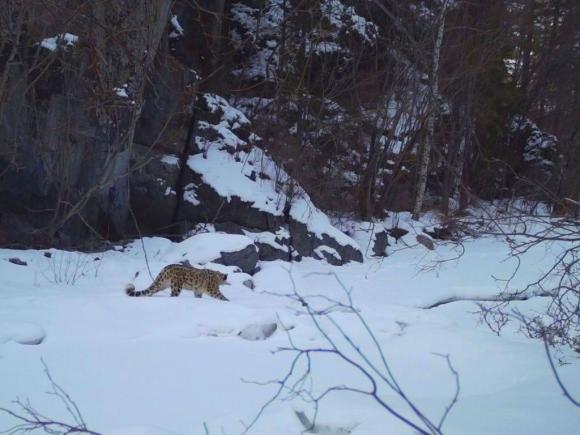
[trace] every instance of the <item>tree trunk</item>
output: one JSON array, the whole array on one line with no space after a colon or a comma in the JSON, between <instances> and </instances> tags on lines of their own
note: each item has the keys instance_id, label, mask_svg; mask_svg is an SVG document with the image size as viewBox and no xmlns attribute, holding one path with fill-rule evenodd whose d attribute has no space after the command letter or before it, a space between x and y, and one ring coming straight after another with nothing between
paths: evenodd
<instances>
[{"instance_id":1,"label":"tree trunk","mask_svg":"<svg viewBox=\"0 0 580 435\"><path fill-rule=\"evenodd\" d=\"M442 7L439 23L433 54L433 67L431 79L431 92L428 117L427 122L427 132L426 139L422 147L419 160L418 177L415 202L413 210L413 219L418 219L420 213L422 208L428 175L430 155L433 144L434 138L435 118L438 110L439 86L438 77L440 56L443 39L445 23L445 17L447 5L447 0Z\"/></svg>"}]
</instances>

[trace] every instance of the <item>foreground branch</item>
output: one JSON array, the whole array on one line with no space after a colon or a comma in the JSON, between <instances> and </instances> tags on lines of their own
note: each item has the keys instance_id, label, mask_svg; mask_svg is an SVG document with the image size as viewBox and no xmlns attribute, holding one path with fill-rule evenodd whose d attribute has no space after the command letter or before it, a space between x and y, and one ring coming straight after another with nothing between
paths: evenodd
<instances>
[{"instance_id":1,"label":"foreground branch","mask_svg":"<svg viewBox=\"0 0 580 435\"><path fill-rule=\"evenodd\" d=\"M307 419L302 412L301 422L310 421L310 427L304 428L311 433L317 427L316 420L320 404L325 397L336 392L348 392L369 397L374 401L388 414L400 421L415 432L424 435L441 435L444 422L458 400L460 390L459 375L452 365L449 355L439 355L445 358L449 369L455 380L456 390L439 421L435 422L427 417L404 391L392 369L377 338L359 310L354 307L351 294L336 274L331 273L346 295L346 303L320 295L304 297L298 292L292 275L289 271L293 292L282 296L292 299L301 305L324 340L324 345L317 347L303 347L296 344L287 329L289 346L276 350L293 354L292 362L286 374L280 379L264 382L251 382L260 385L277 385L277 391L262 407L250 424L246 426L245 434L253 427L268 406L277 400L286 400L298 398L313 406L314 412L312 420ZM342 384L330 386L321 392L315 393L312 388L313 382L312 364L315 358L320 355L327 355L342 361L352 370L359 373L368 383L368 388L357 388ZM359 324L372 344L372 349L377 352L379 361L374 361L346 331L331 314L337 311L354 314ZM395 408L395 404L382 392L386 390L392 392L405 406L407 412L403 413ZM316 300L322 300L330 305L316 310L311 304ZM342 427L341 431L350 432ZM321 323L328 322L328 326Z\"/></svg>"},{"instance_id":2,"label":"foreground branch","mask_svg":"<svg viewBox=\"0 0 580 435\"><path fill-rule=\"evenodd\" d=\"M33 431L40 430L53 435L79 434L102 435L89 429L86 424L78 407L69 395L54 380L45 362L41 359L44 369L45 374L50 382L52 388L47 394L56 396L63 404L74 423L67 423L50 418L42 414L36 409L32 405L29 400L23 401L18 399L13 402L19 409L15 411L10 409L0 407L0 411L12 417L17 423L13 426L5 430L0 430L1 434L15 435L29 433Z\"/></svg>"}]
</instances>

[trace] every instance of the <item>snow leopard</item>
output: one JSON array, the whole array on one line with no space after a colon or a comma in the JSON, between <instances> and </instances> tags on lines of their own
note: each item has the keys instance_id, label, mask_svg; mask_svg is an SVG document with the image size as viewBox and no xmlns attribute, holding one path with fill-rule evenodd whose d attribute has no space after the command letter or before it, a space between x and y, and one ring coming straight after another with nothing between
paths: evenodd
<instances>
[{"instance_id":1,"label":"snow leopard","mask_svg":"<svg viewBox=\"0 0 580 435\"><path fill-rule=\"evenodd\" d=\"M156 293L170 287L172 297L178 297L182 289L192 290L197 298L201 298L203 293L205 293L214 298L226 301L229 300L220 292L219 285L228 285L227 280L227 274L207 269L200 269L189 266L177 264L170 264L162 269L153 282L148 288L136 292L134 284L128 284L125 289L126 294L133 297L146 296L151 296Z\"/></svg>"}]
</instances>

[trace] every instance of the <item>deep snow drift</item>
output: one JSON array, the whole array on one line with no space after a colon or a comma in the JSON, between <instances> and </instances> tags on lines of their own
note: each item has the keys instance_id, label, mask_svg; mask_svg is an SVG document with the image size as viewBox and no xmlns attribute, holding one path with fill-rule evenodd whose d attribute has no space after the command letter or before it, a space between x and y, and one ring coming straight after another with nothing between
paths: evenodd
<instances>
[{"instance_id":1,"label":"deep snow drift","mask_svg":"<svg viewBox=\"0 0 580 435\"><path fill-rule=\"evenodd\" d=\"M302 348L329 347L300 302L288 296L295 290L316 310L330 309L332 317L373 362L380 365L380 356L356 314L331 303L329 299L345 302L348 298L337 277L350 293L358 313L369 323L393 373L406 393L428 417L437 423L455 390L455 380L441 355L449 355L461 381L459 399L442 428L448 434L575 434L580 426L580 412L565 400L552 375L541 342L526 339L511 327L498 337L477 322L475 302L454 302L431 309L422 308L451 297L479 298L497 294L501 286L493 277L509 276L514 266L503 243L486 238L467 243L463 257L431 268L426 267L456 254L449 246L439 245L431 252L420 245L405 249L400 245L391 246L392 255L384 259L366 258L365 262L334 266L310 258L294 264L279 261L259 263L261 270L252 277L235 271L235 267L212 264L208 266L228 273L230 285L221 289L231 302L194 298L190 291L170 299L168 290L150 298L129 298L122 292L125 284L133 281L139 290L151 282L140 240L124 248L91 255L50 250L50 257L43 251L0 251L0 406L18 410L11 400L28 399L41 414L72 422L63 405L55 396L46 394L51 386L43 371L42 358L57 383L74 399L90 429L105 434L241 434L278 387L256 384L284 377L295 354L272 352L291 343ZM394 419L369 397L341 390L320 401L316 423L326 433L379 434L409 434L413 431ZM300 387L317 394L334 385L368 389L368 381L351 366L331 355L312 355L312 376ZM271 403L250 430L251 434L297 434L304 430L295 412L303 412L312 420L313 405L297 398ZM191 264L205 262L213 256L192 242L179 245L162 238L145 238L143 242L153 277L166 264L183 259L183 247ZM547 265L555 253L538 248L528 254L515 279L517 285L527 283ZM580 392L580 374L577 357L571 352L563 354L571 364L558 368L571 392ZM413 417L393 393L381 387L380 396L405 416ZM517 304L523 310L540 310L545 302L541 297ZM0 412L0 432L17 422ZM321 322L332 338L345 345L329 321ZM358 234L354 237L365 253L369 235ZM207 238L213 242L236 243L224 236ZM6 261L14 256L28 263L25 267ZM305 369L304 360L295 367L299 376ZM251 278L255 288L242 284Z\"/></svg>"}]
</instances>

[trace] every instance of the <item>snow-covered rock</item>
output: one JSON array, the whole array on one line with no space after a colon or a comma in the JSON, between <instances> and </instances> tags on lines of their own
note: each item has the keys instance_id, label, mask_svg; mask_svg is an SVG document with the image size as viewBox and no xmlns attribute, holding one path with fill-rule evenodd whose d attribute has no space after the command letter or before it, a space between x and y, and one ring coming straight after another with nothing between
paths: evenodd
<instances>
[{"instance_id":1,"label":"snow-covered rock","mask_svg":"<svg viewBox=\"0 0 580 435\"><path fill-rule=\"evenodd\" d=\"M265 323L257 323L251 324L246 327L239 332L240 337L246 340L255 341L260 340L264 340L270 337L277 329L277 323L273 322L269 322Z\"/></svg>"},{"instance_id":2,"label":"snow-covered rock","mask_svg":"<svg viewBox=\"0 0 580 435\"><path fill-rule=\"evenodd\" d=\"M152 155L148 164L142 167L135 161L138 168L132 176L132 205L139 222L139 233L172 233L176 236L202 222L228 227L225 231L243 234L252 239L261 260L285 260L303 257L325 258L335 264L342 264L352 261L363 262L362 254L356 242L333 226L327 215L315 206L307 193L259 146L261 139L254 134L249 134L250 121L243 113L232 106L223 98L215 94L204 94L201 98L201 111L194 140L197 151L187 158L183 168L178 155L161 152ZM324 246L326 251L333 250L333 256L316 253L317 249ZM249 271L249 265L245 265L242 270ZM149 152L144 147L139 154ZM225 259L223 264L229 264L231 260ZM247 259L253 261L254 256L250 255Z\"/></svg>"},{"instance_id":3,"label":"snow-covered rock","mask_svg":"<svg viewBox=\"0 0 580 435\"><path fill-rule=\"evenodd\" d=\"M424 246L426 248L430 250L434 250L434 244L432 239L426 234L418 234L416 237L417 242Z\"/></svg>"},{"instance_id":4,"label":"snow-covered rock","mask_svg":"<svg viewBox=\"0 0 580 435\"><path fill-rule=\"evenodd\" d=\"M12 341L20 344L29 345L37 345L42 343L46 337L46 333L42 327L34 323L22 322L0 322L0 344Z\"/></svg>"},{"instance_id":5,"label":"snow-covered rock","mask_svg":"<svg viewBox=\"0 0 580 435\"><path fill-rule=\"evenodd\" d=\"M246 230L242 230L246 236L252 239L258 248L260 260L266 261L279 260L287 261L293 258L293 251L289 244L290 242L290 234L284 228L280 228L277 232L255 232Z\"/></svg>"},{"instance_id":6,"label":"snow-covered rock","mask_svg":"<svg viewBox=\"0 0 580 435\"><path fill-rule=\"evenodd\" d=\"M256 269L258 258L257 249L252 240L247 237L242 235L219 233L202 233L193 236L169 248L165 254L166 258L172 259L172 262L179 262L188 261L191 265L204 264L210 262L221 264L228 266L235 266L245 273L253 273Z\"/></svg>"},{"instance_id":7,"label":"snow-covered rock","mask_svg":"<svg viewBox=\"0 0 580 435\"><path fill-rule=\"evenodd\" d=\"M332 225L328 216L315 206L307 193L258 145L260 138L255 135L247 135L248 119L224 99L214 94L204 94L206 113L195 138L195 142L200 152L188 157L185 178L188 182L180 218L185 221L233 224L254 233L275 233L274 244L267 234L256 235L262 245L263 259L289 259L288 250L284 248L284 242L287 238L291 246L300 256L319 257L315 252L316 247L326 246L336 251L336 264L343 264L352 261L362 261L362 254L357 244L349 237Z\"/></svg>"}]
</instances>

